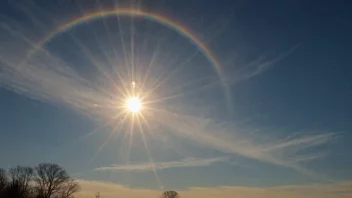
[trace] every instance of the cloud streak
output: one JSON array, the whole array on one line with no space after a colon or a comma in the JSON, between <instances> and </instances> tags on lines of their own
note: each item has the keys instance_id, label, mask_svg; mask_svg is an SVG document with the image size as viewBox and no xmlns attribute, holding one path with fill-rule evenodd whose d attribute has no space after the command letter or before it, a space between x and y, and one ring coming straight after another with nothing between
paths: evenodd
<instances>
[{"instance_id":1,"label":"cloud streak","mask_svg":"<svg viewBox=\"0 0 352 198\"><path fill-rule=\"evenodd\" d=\"M302 45L296 45L284 53L283 53L275 58L268 60L262 60L265 58L261 58L249 65L252 69L252 73L251 71L247 76L247 78L249 78L258 74L269 69L274 66L274 64L278 63L279 62L283 59L290 55L292 53L298 48Z\"/></svg>"},{"instance_id":2,"label":"cloud streak","mask_svg":"<svg viewBox=\"0 0 352 198\"><path fill-rule=\"evenodd\" d=\"M306 169L302 166L302 163L311 160L323 157L322 153L309 151L313 149L331 142L336 138L334 133L321 133L317 135L306 135L288 138L278 138L274 134L269 135L264 131L254 132L237 128L233 123L227 122L217 122L211 119L172 113L166 112L168 113L160 113L162 117L161 124L163 124L177 135L183 138L187 141L195 142L202 146L220 151L225 153L239 155L247 158L254 159L276 165L291 168L309 174L314 175L314 173Z\"/></svg>"},{"instance_id":3,"label":"cloud streak","mask_svg":"<svg viewBox=\"0 0 352 198\"><path fill-rule=\"evenodd\" d=\"M228 161L230 159L227 157L221 157L217 158L187 158L180 161L161 162L147 163L138 164L126 165L113 165L105 167L100 167L93 170L100 171L153 171L156 169L160 170L161 169L178 168L193 167L197 167L210 166L215 163L224 162Z\"/></svg>"},{"instance_id":4,"label":"cloud streak","mask_svg":"<svg viewBox=\"0 0 352 198\"><path fill-rule=\"evenodd\" d=\"M233 78L228 81L230 85L231 84L234 84L238 82L252 78L274 67L277 63L281 61L292 53L298 48L302 45L300 44L293 47L287 51L274 58L269 59L263 56L254 61L242 68L235 72L235 74L231 76Z\"/></svg>"},{"instance_id":5,"label":"cloud streak","mask_svg":"<svg viewBox=\"0 0 352 198\"><path fill-rule=\"evenodd\" d=\"M103 82L99 82L99 78L95 78L96 80L88 79L84 77L76 71L67 63L44 49L39 49L35 55L28 57L27 51L37 46L34 42L25 36L22 32L15 29L7 24L1 24L0 29L4 30L3 34L8 34L7 36L1 35L0 40L4 45L0 50L0 86L31 98L52 104L69 107L84 113L89 116L93 115L97 116L107 117L111 116L116 100L109 91L113 92L105 87L96 85L110 80L105 78ZM98 71L97 76L101 77L104 73L102 70L102 64L96 67ZM118 90L112 90L118 93Z\"/></svg>"}]
</instances>

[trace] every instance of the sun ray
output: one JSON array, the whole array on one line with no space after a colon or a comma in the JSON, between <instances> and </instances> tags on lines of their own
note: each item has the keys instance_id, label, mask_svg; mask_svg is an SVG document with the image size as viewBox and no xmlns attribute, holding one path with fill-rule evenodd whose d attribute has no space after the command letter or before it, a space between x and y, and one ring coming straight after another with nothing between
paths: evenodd
<instances>
[{"instance_id":1,"label":"sun ray","mask_svg":"<svg viewBox=\"0 0 352 198\"><path fill-rule=\"evenodd\" d=\"M158 83L146 93L146 96L148 96L148 95L153 93L156 90L162 85L169 80L171 76L172 76L189 63L198 53L198 51L197 51L188 58L176 67L173 71L169 72L169 74L162 80ZM161 79L159 78L158 78L157 81ZM159 75L162 76L164 75Z\"/></svg>"},{"instance_id":2,"label":"sun ray","mask_svg":"<svg viewBox=\"0 0 352 198\"><path fill-rule=\"evenodd\" d=\"M147 127L149 134L155 139L157 139L155 135L152 131L151 127L149 123L143 114L141 112L140 117L141 119Z\"/></svg>"},{"instance_id":3,"label":"sun ray","mask_svg":"<svg viewBox=\"0 0 352 198\"><path fill-rule=\"evenodd\" d=\"M112 85L119 93L124 95L125 97L126 90L125 86L122 86L124 90L121 90L120 86L118 86L117 82L112 79L102 68L100 65L104 65L101 63L99 63L99 61L95 59L93 55L82 43L82 42L77 39L72 33L68 33L75 42L84 53L87 58L92 62L95 67ZM120 81L118 82L123 82L122 77L121 79L119 78ZM110 95L112 95L110 91L106 93L110 93Z\"/></svg>"},{"instance_id":4,"label":"sun ray","mask_svg":"<svg viewBox=\"0 0 352 198\"><path fill-rule=\"evenodd\" d=\"M185 60L184 61L180 63L176 64L180 59L181 54L178 54L178 56L174 57L169 62L163 71L161 75L160 74L158 78L156 78L155 82L163 81L166 79L162 80L163 76L167 76L164 78L169 78L169 75L165 75L168 73L171 73L171 75L175 74L179 70L181 69L197 55L198 55L199 51L197 50L187 58L181 58ZM170 72L169 69L174 68L172 67L176 68ZM175 65L177 66L174 66Z\"/></svg>"},{"instance_id":5,"label":"sun ray","mask_svg":"<svg viewBox=\"0 0 352 198\"><path fill-rule=\"evenodd\" d=\"M148 122L142 114L141 117L143 121L146 125L148 129L149 133L154 139L155 140L161 140L159 139L163 140L163 138L160 138L160 134L158 134L158 139L152 131L150 127ZM186 158L186 155L181 153L180 151L173 146L170 146L170 144L167 144L167 147L172 149L173 150L180 156L184 158ZM155 109L155 110L159 111L163 111L167 113L169 113L176 114L174 113L176 112L171 112L167 110ZM178 116L179 114L176 113ZM164 140L163 142L165 143Z\"/></svg>"},{"instance_id":6,"label":"sun ray","mask_svg":"<svg viewBox=\"0 0 352 198\"><path fill-rule=\"evenodd\" d=\"M186 91L182 91L180 94L180 92L167 96L153 100L148 100L150 101L145 102L145 104L151 104L160 102L165 101L167 100L176 98L185 96L189 94L194 94L198 92L213 86L221 82L219 81L215 81L202 86L203 87L199 87L199 88ZM181 87L197 83L202 80L206 79L207 78L202 78L204 79L201 79L194 81L190 83L186 83L182 85L181 86Z\"/></svg>"},{"instance_id":7,"label":"sun ray","mask_svg":"<svg viewBox=\"0 0 352 198\"><path fill-rule=\"evenodd\" d=\"M115 63L111 60L110 56L108 56L106 52L102 47L100 42L99 41L99 37L93 27L87 22L86 23L90 29L91 29L98 44L99 49L101 50L106 58L110 65L114 68ZM123 84L124 91L126 92L127 91L125 81L123 77L121 76L119 72L116 72L117 76L119 80L119 82ZM83 15L84 14L83 10L81 7L80 11ZM105 25L105 22L104 17L102 17L104 25ZM118 86L115 86L116 89L119 89ZM104 16L101 14L100 14L100 16ZM126 66L128 67L128 63ZM121 28L121 26L118 27ZM120 31L122 32L121 29Z\"/></svg>"},{"instance_id":8,"label":"sun ray","mask_svg":"<svg viewBox=\"0 0 352 198\"><path fill-rule=\"evenodd\" d=\"M128 69L129 62L128 64L128 59L126 47L125 42L123 36L123 32L121 24L120 15L117 15L118 24L119 30L120 31L119 35L123 50L124 54L125 65ZM117 6L117 2L116 5L114 6Z\"/></svg>"},{"instance_id":9,"label":"sun ray","mask_svg":"<svg viewBox=\"0 0 352 198\"><path fill-rule=\"evenodd\" d=\"M88 162L89 164L93 162L100 153L105 146L108 142L112 136L113 135L114 135L116 130L122 125L119 124L121 124L120 120L119 122L110 132L108 136L104 142L99 148L98 150L89 162ZM122 133L117 134L119 135Z\"/></svg>"},{"instance_id":10,"label":"sun ray","mask_svg":"<svg viewBox=\"0 0 352 198\"><path fill-rule=\"evenodd\" d=\"M101 13L101 17L103 21L104 26L107 31L109 42L109 43L113 43L113 40L111 35L111 31L108 25L107 24L105 17L104 18L102 12ZM114 64L111 64L111 66L114 70L120 82L123 83L123 87L125 90L126 92L126 84L125 84L123 79L120 74L120 72L117 72L115 68L116 68ZM115 58L114 60L116 60L116 57L118 57L118 55L115 49L114 45L112 45L112 50L114 54ZM114 63L114 61L111 61L108 55L107 58L108 58L110 63ZM98 4L101 4L101 2L100 0L96 0L97 3L98 1ZM103 10L100 5L99 8L101 12ZM121 30L120 30L121 32L123 31ZM120 29L120 26L119 27Z\"/></svg>"},{"instance_id":11,"label":"sun ray","mask_svg":"<svg viewBox=\"0 0 352 198\"><path fill-rule=\"evenodd\" d=\"M92 131L78 139L78 142L82 141L96 133L101 129L105 128L106 127L107 127L112 124L112 122L116 121L117 118L124 114L126 114L126 113L123 109L118 115L113 118L109 119L109 120L98 127Z\"/></svg>"},{"instance_id":12,"label":"sun ray","mask_svg":"<svg viewBox=\"0 0 352 198\"><path fill-rule=\"evenodd\" d=\"M156 169L155 166L154 162L151 155L147 142L145 138L144 132L138 117L138 124L140 131L140 133L142 137L142 139L144 143L144 145L146 149L150 165L152 166L153 172L156 180L160 188L162 187L162 185Z\"/></svg>"},{"instance_id":13,"label":"sun ray","mask_svg":"<svg viewBox=\"0 0 352 198\"><path fill-rule=\"evenodd\" d=\"M99 64L94 58L92 58L93 56L89 51L85 49L85 47L81 44L80 46L83 51L84 49L84 54L85 52L87 56L92 62L96 67L100 73L101 72L106 78L107 76L110 81L111 77L109 76L103 71L101 69L98 65L102 65L103 64ZM109 59L111 58L107 55L105 49L104 51L99 41L99 37L94 29L89 23L90 22L86 22L86 23L91 30L97 42L99 48L107 59L109 63L109 64L113 66L115 64ZM83 10L83 9L79 3L77 3L81 15L83 15L85 14ZM124 83L123 79L118 72L118 77L121 83ZM81 43L76 38L75 41L77 43ZM117 88L119 86L113 86L116 88L119 90L121 88ZM126 92L126 88L124 84L123 85L123 87L125 90ZM103 17L103 22L105 21ZM74 38L74 36L71 37ZM117 84L115 83L114 83L112 84ZM71 33L70 35L72 35ZM112 82L114 82L113 80ZM122 91L121 93L123 93Z\"/></svg>"},{"instance_id":14,"label":"sun ray","mask_svg":"<svg viewBox=\"0 0 352 198\"><path fill-rule=\"evenodd\" d=\"M119 157L121 152L123 151L122 147L123 147L127 137L129 134L128 133L124 133L124 136L121 144L119 150L118 157ZM122 122L124 123L124 122L127 118L127 117L130 115L126 114L125 115Z\"/></svg>"},{"instance_id":15,"label":"sun ray","mask_svg":"<svg viewBox=\"0 0 352 198\"><path fill-rule=\"evenodd\" d=\"M148 122L143 114L141 112L140 117L146 125L149 131L151 131L151 128Z\"/></svg>"},{"instance_id":16,"label":"sun ray","mask_svg":"<svg viewBox=\"0 0 352 198\"><path fill-rule=\"evenodd\" d=\"M134 129L135 115L133 114L131 115L130 126L130 130L128 134L129 134L129 141L128 148L127 153L128 151L127 158L127 163L129 163L130 153L131 150L133 137L134 133Z\"/></svg>"},{"instance_id":17,"label":"sun ray","mask_svg":"<svg viewBox=\"0 0 352 198\"><path fill-rule=\"evenodd\" d=\"M134 54L135 52L134 47L135 43L134 38L135 31L134 22L134 15L132 12L131 19L131 27L130 32L131 30L130 41L130 50L131 56L130 58L131 72L130 76L133 82L134 82L135 78L135 72L134 74L135 70L135 65L134 60L135 56Z\"/></svg>"},{"instance_id":18,"label":"sun ray","mask_svg":"<svg viewBox=\"0 0 352 198\"><path fill-rule=\"evenodd\" d=\"M160 46L159 42L156 47L156 50L155 48L150 61L146 72L143 78L142 83L142 89L144 89L145 88L145 84L147 81L150 71L152 68L154 64L154 62L157 57L159 53L159 44Z\"/></svg>"},{"instance_id":19,"label":"sun ray","mask_svg":"<svg viewBox=\"0 0 352 198\"><path fill-rule=\"evenodd\" d=\"M126 48L125 43L123 36L123 32L120 20L120 15L117 15L117 20L119 33L120 43L121 41L124 57L124 61L125 67L123 67L125 70L127 66L127 74L128 72L128 61ZM119 79L121 79L121 82L122 82L124 87L126 88L125 80L122 80L123 79L120 75L120 73L116 71L115 73L117 74ZM114 4L115 9L117 9L118 8L118 4L117 0ZM118 57L118 56L115 50L114 52L116 57ZM116 49L114 48L113 48L114 50ZM115 68L114 66L113 68Z\"/></svg>"},{"instance_id":20,"label":"sun ray","mask_svg":"<svg viewBox=\"0 0 352 198\"><path fill-rule=\"evenodd\" d=\"M162 141L162 138L160 138L160 134L158 134L158 138L153 132L147 120L142 113L141 115L140 113L140 117L144 123L147 127L149 135L151 135L151 138L152 136L154 140L159 140L161 139ZM186 155L181 153L180 151L173 146L169 146L171 145L169 144L166 145L173 150L180 156L184 158L186 158Z\"/></svg>"}]
</instances>

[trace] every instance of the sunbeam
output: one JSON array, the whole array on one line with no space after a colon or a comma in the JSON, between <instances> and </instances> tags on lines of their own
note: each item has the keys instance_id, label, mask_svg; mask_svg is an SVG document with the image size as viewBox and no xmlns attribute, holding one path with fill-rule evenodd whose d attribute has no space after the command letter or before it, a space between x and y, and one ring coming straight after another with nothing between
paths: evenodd
<instances>
[{"instance_id":1,"label":"sunbeam","mask_svg":"<svg viewBox=\"0 0 352 198\"><path fill-rule=\"evenodd\" d=\"M107 137L105 141L103 143L98 149L96 153L94 155L89 162L90 163L91 163L97 158L99 154L103 149L106 145L113 135L116 135L117 130L121 128L122 127L125 120L126 116L124 118L119 120L115 127L109 132ZM117 133L118 136L122 134L121 133Z\"/></svg>"},{"instance_id":2,"label":"sunbeam","mask_svg":"<svg viewBox=\"0 0 352 198\"><path fill-rule=\"evenodd\" d=\"M142 136L142 138L144 145L145 146L148 157L149 163L151 164L155 178L159 187L162 187L163 186L158 175L157 171L155 167L154 162L152 157L146 140L145 137L144 131L142 126L141 125L140 118L137 118L139 128L141 136Z\"/></svg>"}]
</instances>

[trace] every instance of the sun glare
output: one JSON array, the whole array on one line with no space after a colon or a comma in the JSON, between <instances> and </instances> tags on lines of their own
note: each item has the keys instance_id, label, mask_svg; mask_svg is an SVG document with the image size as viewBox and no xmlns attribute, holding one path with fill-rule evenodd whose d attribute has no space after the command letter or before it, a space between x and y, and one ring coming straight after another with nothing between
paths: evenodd
<instances>
[{"instance_id":1,"label":"sun glare","mask_svg":"<svg viewBox=\"0 0 352 198\"><path fill-rule=\"evenodd\" d=\"M126 106L129 111L135 113L139 112L141 109L142 105L140 99L136 97L130 97L132 98L128 98L126 102Z\"/></svg>"}]
</instances>

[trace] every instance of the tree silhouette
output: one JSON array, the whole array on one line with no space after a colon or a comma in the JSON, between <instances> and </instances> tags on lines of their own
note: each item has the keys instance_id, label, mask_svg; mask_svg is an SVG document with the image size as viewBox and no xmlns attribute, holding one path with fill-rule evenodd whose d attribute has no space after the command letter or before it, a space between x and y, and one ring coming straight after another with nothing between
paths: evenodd
<instances>
[{"instance_id":1,"label":"tree silhouette","mask_svg":"<svg viewBox=\"0 0 352 198\"><path fill-rule=\"evenodd\" d=\"M72 198L74 193L80 189L78 182L71 178L63 168L56 164L43 163L34 168L22 166L17 166L9 169L8 173L4 169L0 169L0 198Z\"/></svg>"},{"instance_id":2,"label":"tree silhouette","mask_svg":"<svg viewBox=\"0 0 352 198\"><path fill-rule=\"evenodd\" d=\"M63 168L56 164L46 163L40 163L35 169L37 175L34 181L37 183L37 190L40 198L50 198L55 197L66 198L70 197L73 193L77 192L80 188L77 182L72 179Z\"/></svg>"},{"instance_id":3,"label":"tree silhouette","mask_svg":"<svg viewBox=\"0 0 352 198\"><path fill-rule=\"evenodd\" d=\"M161 194L160 198L180 198L179 194L175 191L165 191Z\"/></svg>"},{"instance_id":4,"label":"tree silhouette","mask_svg":"<svg viewBox=\"0 0 352 198\"><path fill-rule=\"evenodd\" d=\"M25 198L27 197L25 193L27 192L25 191L21 188L21 184L17 181L16 181L14 182L8 183L10 184L6 187L5 196L5 197L10 198Z\"/></svg>"},{"instance_id":5,"label":"tree silhouette","mask_svg":"<svg viewBox=\"0 0 352 198\"><path fill-rule=\"evenodd\" d=\"M80 186L79 186L78 182L77 182L72 179L70 179L70 180L66 182L66 183L61 190L61 193L59 197L62 198L67 198L71 197L72 194L80 190Z\"/></svg>"},{"instance_id":6,"label":"tree silhouette","mask_svg":"<svg viewBox=\"0 0 352 198\"><path fill-rule=\"evenodd\" d=\"M6 171L4 169L0 169L0 197L3 197L4 196L4 192L8 183L8 180Z\"/></svg>"},{"instance_id":7,"label":"tree silhouette","mask_svg":"<svg viewBox=\"0 0 352 198\"><path fill-rule=\"evenodd\" d=\"M31 187L30 184L34 176L34 173L33 168L29 167L20 166L16 166L16 167L10 169L9 172L10 177L11 181L8 186L8 193L12 195L11 197L27 197L29 193Z\"/></svg>"}]
</instances>

